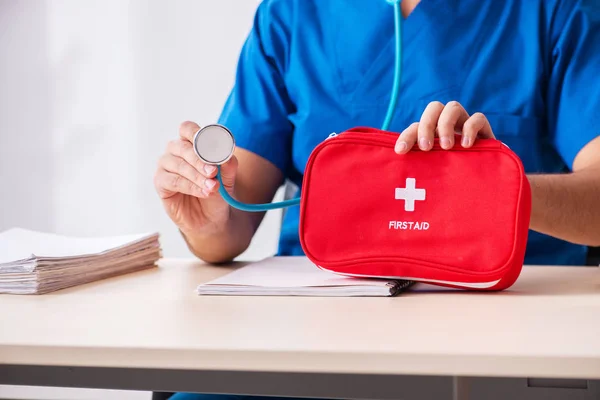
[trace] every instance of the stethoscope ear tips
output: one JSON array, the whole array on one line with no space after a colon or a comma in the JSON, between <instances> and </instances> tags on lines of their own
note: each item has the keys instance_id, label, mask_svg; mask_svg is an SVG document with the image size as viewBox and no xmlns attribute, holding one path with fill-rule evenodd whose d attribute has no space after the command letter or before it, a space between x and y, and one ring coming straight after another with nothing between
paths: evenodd
<instances>
[{"instance_id":1,"label":"stethoscope ear tips","mask_svg":"<svg viewBox=\"0 0 600 400\"><path fill-rule=\"evenodd\" d=\"M193 147L196 154L204 163L212 165L221 165L228 161L233 155L235 148L235 141L232 133L225 127L219 124L211 124L199 129L194 136L193 141Z\"/></svg>"}]
</instances>

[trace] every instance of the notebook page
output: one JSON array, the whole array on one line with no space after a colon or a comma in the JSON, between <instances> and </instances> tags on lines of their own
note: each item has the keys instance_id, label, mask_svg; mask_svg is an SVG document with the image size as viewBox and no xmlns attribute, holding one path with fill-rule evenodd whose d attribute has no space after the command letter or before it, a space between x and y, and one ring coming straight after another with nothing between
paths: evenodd
<instances>
[{"instance_id":1,"label":"notebook page","mask_svg":"<svg viewBox=\"0 0 600 400\"><path fill-rule=\"evenodd\" d=\"M0 233L0 264L30 259L34 256L48 258L59 258L83 256L96 254L105 252L126 246L152 236L154 234L147 234L129 235L99 238L85 238L69 237L48 233L37 232L19 228L14 228Z\"/></svg>"},{"instance_id":2,"label":"notebook page","mask_svg":"<svg viewBox=\"0 0 600 400\"><path fill-rule=\"evenodd\" d=\"M320 269L305 257L271 257L258 262L252 263L224 276L200 286L226 285L231 286L252 286L270 288L319 287L350 286L360 286L385 287L389 284L390 280L365 279L345 277Z\"/></svg>"}]
</instances>

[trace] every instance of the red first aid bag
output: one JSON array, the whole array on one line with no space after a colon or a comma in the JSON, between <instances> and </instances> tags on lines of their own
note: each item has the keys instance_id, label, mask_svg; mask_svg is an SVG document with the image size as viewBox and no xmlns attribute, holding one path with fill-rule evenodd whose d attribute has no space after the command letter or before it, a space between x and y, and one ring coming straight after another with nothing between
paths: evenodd
<instances>
[{"instance_id":1,"label":"red first aid bag","mask_svg":"<svg viewBox=\"0 0 600 400\"><path fill-rule=\"evenodd\" d=\"M301 199L299 236L305 255L320 268L349 276L395 278L475 290L501 290L510 287L520 274L524 260L531 209L531 192L521 161L506 145L496 139L478 139L470 149L460 146L460 136L456 137L456 144L452 150L442 150L436 138L432 151L421 151L416 147L406 154L400 155L393 150L398 134L360 126L327 139L313 150L306 166Z\"/></svg>"}]
</instances>

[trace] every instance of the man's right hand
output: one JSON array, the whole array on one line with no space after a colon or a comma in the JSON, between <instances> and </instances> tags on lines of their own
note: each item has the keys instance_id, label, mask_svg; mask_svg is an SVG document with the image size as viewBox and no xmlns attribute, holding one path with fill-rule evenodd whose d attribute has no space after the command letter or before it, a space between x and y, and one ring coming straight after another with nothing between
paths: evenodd
<instances>
[{"instance_id":1,"label":"man's right hand","mask_svg":"<svg viewBox=\"0 0 600 400\"><path fill-rule=\"evenodd\" d=\"M216 178L217 167L203 163L193 151L193 137L200 128L195 122L183 122L179 129L179 138L169 143L163 156L160 158L154 180L156 190L168 215L184 235L210 235L224 230L230 217L231 209L218 193L219 184ZM234 196L234 186L238 163L235 156L221 166L221 176L225 189Z\"/></svg>"}]
</instances>

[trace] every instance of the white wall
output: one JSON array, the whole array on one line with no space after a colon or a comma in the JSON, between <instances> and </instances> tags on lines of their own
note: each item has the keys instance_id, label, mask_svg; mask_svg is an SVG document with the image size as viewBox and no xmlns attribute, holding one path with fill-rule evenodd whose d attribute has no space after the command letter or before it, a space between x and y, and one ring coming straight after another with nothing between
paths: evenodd
<instances>
[{"instance_id":1,"label":"white wall","mask_svg":"<svg viewBox=\"0 0 600 400\"><path fill-rule=\"evenodd\" d=\"M233 82L233 75L240 48L251 25L258 0L0 0L0 230L16 226L74 235L109 235L152 230L161 232L165 256L190 256L184 243L164 212L151 184L156 162L169 140L176 137L179 123L184 120L196 120L200 125L214 122ZM71 398L150 398L146 393L0 387L0 398L46 399ZM280 213L272 212L267 217L249 250L241 257L255 259L275 252Z\"/></svg>"},{"instance_id":2,"label":"white wall","mask_svg":"<svg viewBox=\"0 0 600 400\"><path fill-rule=\"evenodd\" d=\"M161 232L165 256L190 256L184 243L164 213L151 183L156 163L168 140L176 137L179 123L184 120L196 120L200 125L215 122L232 84L238 54L251 24L258 1L238 0L0 0L0 231L13 225L73 235L108 235L151 230ZM267 217L245 258L259 258L275 252L279 215L275 211Z\"/></svg>"}]
</instances>

